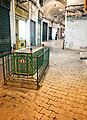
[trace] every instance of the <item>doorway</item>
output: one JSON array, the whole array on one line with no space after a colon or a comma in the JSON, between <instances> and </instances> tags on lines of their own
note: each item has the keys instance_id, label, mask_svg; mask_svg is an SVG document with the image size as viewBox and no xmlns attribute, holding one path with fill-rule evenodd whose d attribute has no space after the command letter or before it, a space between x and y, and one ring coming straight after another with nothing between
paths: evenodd
<instances>
[{"instance_id":1,"label":"doorway","mask_svg":"<svg viewBox=\"0 0 87 120\"><path fill-rule=\"evenodd\" d=\"M10 31L10 19L9 12L9 8L5 8L7 7L5 6L0 5L0 53L8 52L11 51L11 44Z\"/></svg>"},{"instance_id":2,"label":"doorway","mask_svg":"<svg viewBox=\"0 0 87 120\"><path fill-rule=\"evenodd\" d=\"M52 40L52 27L49 27L49 40Z\"/></svg>"},{"instance_id":3,"label":"doorway","mask_svg":"<svg viewBox=\"0 0 87 120\"><path fill-rule=\"evenodd\" d=\"M35 46L36 44L36 22L35 22L32 20L30 20L30 41L31 45Z\"/></svg>"},{"instance_id":4,"label":"doorway","mask_svg":"<svg viewBox=\"0 0 87 120\"><path fill-rule=\"evenodd\" d=\"M43 39L41 40L46 41L47 41L47 30L48 24L44 22L43 23Z\"/></svg>"}]
</instances>

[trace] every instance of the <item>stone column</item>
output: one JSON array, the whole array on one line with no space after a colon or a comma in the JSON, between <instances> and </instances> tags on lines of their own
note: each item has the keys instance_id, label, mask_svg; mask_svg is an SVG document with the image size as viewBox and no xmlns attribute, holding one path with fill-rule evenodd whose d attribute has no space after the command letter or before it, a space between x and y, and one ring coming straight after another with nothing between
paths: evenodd
<instances>
[{"instance_id":1,"label":"stone column","mask_svg":"<svg viewBox=\"0 0 87 120\"><path fill-rule=\"evenodd\" d=\"M41 45L42 43L42 38L43 32L42 34L43 30L43 21L41 19Z\"/></svg>"},{"instance_id":2,"label":"stone column","mask_svg":"<svg viewBox=\"0 0 87 120\"><path fill-rule=\"evenodd\" d=\"M10 3L10 23L11 37L11 44L13 50L13 45L16 44L15 30L15 5L14 0L11 0Z\"/></svg>"},{"instance_id":3,"label":"stone column","mask_svg":"<svg viewBox=\"0 0 87 120\"><path fill-rule=\"evenodd\" d=\"M38 29L38 10L37 8L36 15L36 46L38 42L37 41L38 37L37 39Z\"/></svg>"},{"instance_id":4,"label":"stone column","mask_svg":"<svg viewBox=\"0 0 87 120\"><path fill-rule=\"evenodd\" d=\"M26 47L29 47L30 45L30 22L29 18L26 22Z\"/></svg>"}]
</instances>

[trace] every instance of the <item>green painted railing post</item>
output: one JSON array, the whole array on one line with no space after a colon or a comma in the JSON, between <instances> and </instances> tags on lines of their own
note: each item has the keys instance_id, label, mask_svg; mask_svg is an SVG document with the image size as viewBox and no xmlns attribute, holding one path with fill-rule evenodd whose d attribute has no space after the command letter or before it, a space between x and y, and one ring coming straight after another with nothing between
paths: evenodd
<instances>
[{"instance_id":1,"label":"green painted railing post","mask_svg":"<svg viewBox=\"0 0 87 120\"><path fill-rule=\"evenodd\" d=\"M5 71L4 60L4 55L2 58L3 69L3 73L4 81L5 84Z\"/></svg>"},{"instance_id":2,"label":"green painted railing post","mask_svg":"<svg viewBox=\"0 0 87 120\"><path fill-rule=\"evenodd\" d=\"M15 60L16 58L13 52L12 63L12 72L14 76L15 70Z\"/></svg>"},{"instance_id":3,"label":"green painted railing post","mask_svg":"<svg viewBox=\"0 0 87 120\"><path fill-rule=\"evenodd\" d=\"M7 55L8 59L7 57L8 67L8 73L10 76L10 66L9 61L10 63L9 58L9 54Z\"/></svg>"},{"instance_id":4,"label":"green painted railing post","mask_svg":"<svg viewBox=\"0 0 87 120\"><path fill-rule=\"evenodd\" d=\"M38 73L38 60L39 56L37 56L37 88L38 86L38 78L39 80Z\"/></svg>"},{"instance_id":5,"label":"green painted railing post","mask_svg":"<svg viewBox=\"0 0 87 120\"><path fill-rule=\"evenodd\" d=\"M28 55L27 53L26 59L26 63L27 75L29 75L28 70Z\"/></svg>"},{"instance_id":6,"label":"green painted railing post","mask_svg":"<svg viewBox=\"0 0 87 120\"><path fill-rule=\"evenodd\" d=\"M12 52L11 55L11 73L13 72L12 65L13 67L12 63L13 65L13 58L12 60L13 54Z\"/></svg>"},{"instance_id":7,"label":"green painted railing post","mask_svg":"<svg viewBox=\"0 0 87 120\"><path fill-rule=\"evenodd\" d=\"M18 52L16 58L17 56L17 73L18 71Z\"/></svg>"},{"instance_id":8,"label":"green painted railing post","mask_svg":"<svg viewBox=\"0 0 87 120\"><path fill-rule=\"evenodd\" d=\"M50 46L48 49L48 65L49 63L49 58L50 50Z\"/></svg>"},{"instance_id":9,"label":"green painted railing post","mask_svg":"<svg viewBox=\"0 0 87 120\"><path fill-rule=\"evenodd\" d=\"M5 67L6 75L8 74L8 67L7 60L7 56L5 56L5 60L4 64L6 64L6 67L4 66Z\"/></svg>"}]
</instances>

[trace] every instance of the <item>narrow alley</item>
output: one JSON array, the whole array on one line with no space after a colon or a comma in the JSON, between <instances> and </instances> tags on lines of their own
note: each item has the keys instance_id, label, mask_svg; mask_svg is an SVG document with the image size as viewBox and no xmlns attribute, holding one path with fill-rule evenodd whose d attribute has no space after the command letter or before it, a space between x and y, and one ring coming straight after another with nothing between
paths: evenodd
<instances>
[{"instance_id":1,"label":"narrow alley","mask_svg":"<svg viewBox=\"0 0 87 120\"><path fill-rule=\"evenodd\" d=\"M50 63L49 68L44 79L43 80L41 86L38 90L34 90L21 88L17 88L13 87L5 86L0 87L0 120L87 120L87 68L86 66L80 59L79 51L71 50L67 50L69 49L63 50L62 47L62 40L55 40L51 41L52 40L43 43L47 46L50 46L51 50L50 55Z\"/></svg>"}]
</instances>

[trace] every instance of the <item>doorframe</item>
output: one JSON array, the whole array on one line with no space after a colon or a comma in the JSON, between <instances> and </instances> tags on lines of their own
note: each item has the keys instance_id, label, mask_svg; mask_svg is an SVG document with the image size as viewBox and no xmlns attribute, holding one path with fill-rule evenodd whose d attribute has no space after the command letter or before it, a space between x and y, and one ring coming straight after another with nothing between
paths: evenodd
<instances>
[{"instance_id":1,"label":"doorframe","mask_svg":"<svg viewBox=\"0 0 87 120\"><path fill-rule=\"evenodd\" d=\"M34 33L35 37L35 38L34 42L35 40L34 46L36 46L36 22L34 20L30 19L30 46L32 42L31 41L31 22L35 23L34 24L34 31L35 35Z\"/></svg>"},{"instance_id":2,"label":"doorframe","mask_svg":"<svg viewBox=\"0 0 87 120\"><path fill-rule=\"evenodd\" d=\"M44 22L47 26L47 30L46 39L44 41L44 38L43 34L42 35L42 39L43 43L45 41L47 41L48 37L48 23L43 21L43 31L41 32L44 33Z\"/></svg>"}]
</instances>

